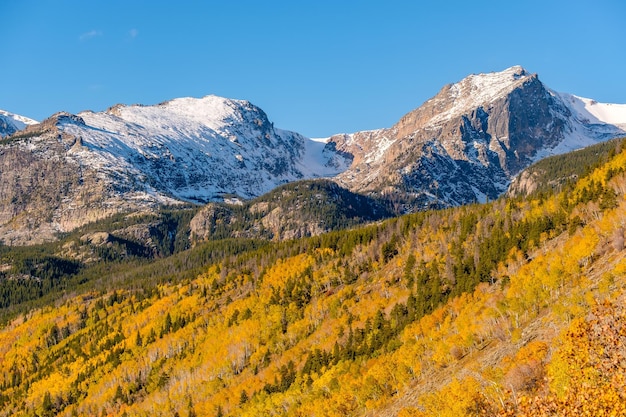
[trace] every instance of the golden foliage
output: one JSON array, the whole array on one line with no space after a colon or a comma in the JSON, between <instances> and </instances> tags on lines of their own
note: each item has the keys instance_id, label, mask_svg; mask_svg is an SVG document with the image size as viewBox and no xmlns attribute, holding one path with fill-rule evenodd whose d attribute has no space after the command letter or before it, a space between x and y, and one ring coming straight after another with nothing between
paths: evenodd
<instances>
[{"instance_id":1,"label":"golden foliage","mask_svg":"<svg viewBox=\"0 0 626 417\"><path fill-rule=\"evenodd\" d=\"M511 239L514 222L540 223L547 216L557 217L566 204L573 204L593 181L620 191L621 178L607 179L607 170L625 166L625 152L575 186L572 196L551 196L518 202L500 201L488 205L436 212L391 221L369 241L364 240L346 255L341 248L323 247L236 267L231 264L207 265L204 273L184 282L162 283L145 293L135 288L79 295L60 305L32 311L0 329L0 415L76 415L149 416L153 415L324 416L362 415L396 407L399 416L546 415L626 415L626 315L618 300L626 285L623 234L625 203L621 194L618 207L603 209L584 204L576 208L586 219L570 231L556 227L541 232L526 246L507 247L485 275L475 273L494 242L485 240L496 223L502 226L502 240ZM410 299L427 313L408 317ZM303 372L306 362L317 351L320 355L310 372ZM464 272L471 285L452 293ZM551 339L561 327L569 327L554 345ZM389 246L385 257L381 248L393 239L397 253ZM347 349L360 336L359 351ZM417 299L426 292L437 301ZM589 315L596 300L603 300Z\"/></svg>"}]
</instances>

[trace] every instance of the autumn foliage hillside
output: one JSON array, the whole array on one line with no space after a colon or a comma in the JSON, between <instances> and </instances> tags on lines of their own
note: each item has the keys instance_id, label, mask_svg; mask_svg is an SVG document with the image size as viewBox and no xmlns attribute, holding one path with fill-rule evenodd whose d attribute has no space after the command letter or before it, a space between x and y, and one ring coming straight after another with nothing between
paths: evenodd
<instances>
[{"instance_id":1,"label":"autumn foliage hillside","mask_svg":"<svg viewBox=\"0 0 626 417\"><path fill-rule=\"evenodd\" d=\"M452 209L414 214L351 230L281 243L249 244L210 258L198 270L186 268L182 257L167 258L154 265L134 265L121 280L118 269L108 285L88 286L56 298L53 304L15 317L0 330L0 416L326 416L601 415L623 415L626 362L626 254L624 238L626 223L626 151L617 150L602 164L559 191Z\"/></svg>"}]
</instances>

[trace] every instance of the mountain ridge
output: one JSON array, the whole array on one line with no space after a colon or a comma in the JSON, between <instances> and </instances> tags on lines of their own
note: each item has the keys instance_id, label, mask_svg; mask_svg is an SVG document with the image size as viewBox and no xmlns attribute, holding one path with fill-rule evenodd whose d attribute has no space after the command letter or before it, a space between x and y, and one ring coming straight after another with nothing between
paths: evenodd
<instances>
[{"instance_id":1,"label":"mountain ridge","mask_svg":"<svg viewBox=\"0 0 626 417\"><path fill-rule=\"evenodd\" d=\"M55 235L118 212L152 211L158 206L219 201L239 202L257 197L285 183L311 178L331 178L350 192L385 201L397 213L407 213L431 207L447 207L494 199L503 194L514 176L538 159L623 135L622 120L626 125L626 105L604 104L550 90L536 76L517 65L497 73L471 75L458 82L444 86L438 94L404 116L390 128L336 135L323 141L308 139L298 133L277 129L262 110L248 102L214 96L178 98L155 105L115 105L103 112L58 113L39 124L26 126L0 142L0 230L6 243L16 244L55 239Z\"/></svg>"}]
</instances>

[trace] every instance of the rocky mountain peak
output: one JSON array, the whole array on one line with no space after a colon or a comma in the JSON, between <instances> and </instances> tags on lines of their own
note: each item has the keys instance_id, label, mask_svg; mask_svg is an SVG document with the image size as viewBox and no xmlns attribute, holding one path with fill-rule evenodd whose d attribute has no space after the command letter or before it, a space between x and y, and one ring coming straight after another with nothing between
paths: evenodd
<instances>
[{"instance_id":1,"label":"rocky mountain peak","mask_svg":"<svg viewBox=\"0 0 626 417\"><path fill-rule=\"evenodd\" d=\"M108 114L115 116L121 116L122 109L128 106L126 106L126 105L119 103L112 106L105 110L105 113Z\"/></svg>"},{"instance_id":2,"label":"rocky mountain peak","mask_svg":"<svg viewBox=\"0 0 626 417\"><path fill-rule=\"evenodd\" d=\"M550 90L540 81L538 76L518 65L499 72L471 75L456 83L447 85L420 107L406 114L391 128L366 133L362 132L329 138L338 150L355 154L352 166L336 178L342 185L353 191L379 195L391 195L403 212L429 207L451 206L495 198L504 192L512 177L541 157L575 149L625 134L619 127L626 119L626 105L623 110L621 105L600 105L589 100L563 95Z\"/></svg>"},{"instance_id":3,"label":"rocky mountain peak","mask_svg":"<svg viewBox=\"0 0 626 417\"><path fill-rule=\"evenodd\" d=\"M443 124L452 118L471 112L480 107L484 107L496 100L505 96L515 89L527 83L539 83L537 74L531 74L520 66L514 66L503 71L483 74L473 74L456 83L444 86L437 95L428 100L421 106L403 116L396 125L397 135L400 138L407 136L425 124L434 126Z\"/></svg>"},{"instance_id":4,"label":"rocky mountain peak","mask_svg":"<svg viewBox=\"0 0 626 417\"><path fill-rule=\"evenodd\" d=\"M77 115L72 114L67 112L59 112L44 121L43 124L53 124L59 126L59 125L68 124L85 125L85 122L83 118Z\"/></svg>"}]
</instances>

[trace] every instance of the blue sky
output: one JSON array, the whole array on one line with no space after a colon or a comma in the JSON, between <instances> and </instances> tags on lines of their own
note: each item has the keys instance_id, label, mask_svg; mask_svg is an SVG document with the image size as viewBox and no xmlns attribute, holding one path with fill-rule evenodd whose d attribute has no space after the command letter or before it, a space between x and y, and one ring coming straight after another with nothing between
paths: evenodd
<instances>
[{"instance_id":1,"label":"blue sky","mask_svg":"<svg viewBox=\"0 0 626 417\"><path fill-rule=\"evenodd\" d=\"M437 93L444 84L458 81L470 73L498 71L518 64L535 73L551 88L606 102L626 103L626 2L621 0L465 1L246 1L127 1L1 0L0 5L0 108L40 120L58 111L103 110L115 104L153 104L177 97L214 94L231 98L246 99L264 109L276 126L314 137L391 126L406 113Z\"/></svg>"}]
</instances>

